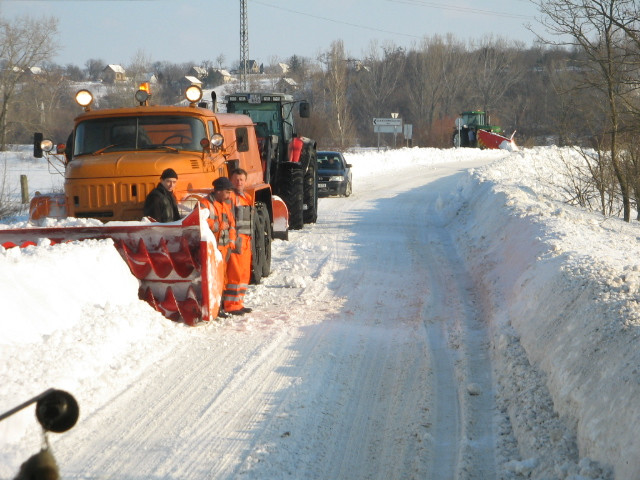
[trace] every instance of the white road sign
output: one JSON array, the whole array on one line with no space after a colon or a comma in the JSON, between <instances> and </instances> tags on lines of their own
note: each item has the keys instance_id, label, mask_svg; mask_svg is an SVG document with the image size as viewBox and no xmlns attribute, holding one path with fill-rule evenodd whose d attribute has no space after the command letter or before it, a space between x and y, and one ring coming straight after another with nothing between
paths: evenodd
<instances>
[{"instance_id":1,"label":"white road sign","mask_svg":"<svg viewBox=\"0 0 640 480\"><path fill-rule=\"evenodd\" d=\"M373 118L373 125L376 126L401 126L402 124L402 118Z\"/></svg>"}]
</instances>

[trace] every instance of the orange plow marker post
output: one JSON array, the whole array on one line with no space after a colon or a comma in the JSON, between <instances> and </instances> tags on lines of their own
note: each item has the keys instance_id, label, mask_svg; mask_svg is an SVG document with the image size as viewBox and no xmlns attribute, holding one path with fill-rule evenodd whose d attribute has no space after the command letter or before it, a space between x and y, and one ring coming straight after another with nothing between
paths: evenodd
<instances>
[{"instance_id":1,"label":"orange plow marker post","mask_svg":"<svg viewBox=\"0 0 640 480\"><path fill-rule=\"evenodd\" d=\"M280 197L273 195L272 198L273 220L273 237L285 240L288 240L288 230L289 226L288 222L289 214L286 204Z\"/></svg>"}]
</instances>

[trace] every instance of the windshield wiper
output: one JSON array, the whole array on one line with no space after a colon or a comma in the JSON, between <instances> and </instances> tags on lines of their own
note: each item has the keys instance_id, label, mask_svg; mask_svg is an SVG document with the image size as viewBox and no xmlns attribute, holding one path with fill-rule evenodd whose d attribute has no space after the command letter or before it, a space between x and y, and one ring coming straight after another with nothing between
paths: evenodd
<instances>
[{"instance_id":1,"label":"windshield wiper","mask_svg":"<svg viewBox=\"0 0 640 480\"><path fill-rule=\"evenodd\" d=\"M146 146L141 146L137 149L142 150L143 150L165 149L172 152L178 153L180 151L176 148L168 145L144 145Z\"/></svg>"},{"instance_id":2,"label":"windshield wiper","mask_svg":"<svg viewBox=\"0 0 640 480\"><path fill-rule=\"evenodd\" d=\"M109 149L113 147L117 146L117 144L110 144L92 153L92 155L96 156L99 155Z\"/></svg>"}]
</instances>

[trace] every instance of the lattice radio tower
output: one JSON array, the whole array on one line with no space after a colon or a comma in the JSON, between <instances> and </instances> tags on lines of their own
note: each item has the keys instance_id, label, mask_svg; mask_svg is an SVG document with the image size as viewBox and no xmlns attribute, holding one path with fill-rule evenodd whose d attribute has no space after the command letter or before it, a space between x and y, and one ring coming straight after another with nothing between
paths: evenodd
<instances>
[{"instance_id":1,"label":"lattice radio tower","mask_svg":"<svg viewBox=\"0 0 640 480\"><path fill-rule=\"evenodd\" d=\"M244 91L248 91L247 75L247 71L249 59L248 23L247 4L247 0L240 0L240 66L241 86Z\"/></svg>"}]
</instances>

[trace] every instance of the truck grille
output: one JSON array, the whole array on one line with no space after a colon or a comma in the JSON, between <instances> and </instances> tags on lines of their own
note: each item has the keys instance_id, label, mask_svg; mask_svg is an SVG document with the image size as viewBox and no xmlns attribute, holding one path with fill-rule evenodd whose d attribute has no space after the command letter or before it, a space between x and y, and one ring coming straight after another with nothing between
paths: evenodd
<instances>
[{"instance_id":1,"label":"truck grille","mask_svg":"<svg viewBox=\"0 0 640 480\"><path fill-rule=\"evenodd\" d=\"M72 187L72 196L75 208L77 212L81 211L86 212L88 216L93 216L95 212L104 211L106 216L107 209L117 204L133 204L143 202L147 195L155 186L154 184L140 183L122 183L116 184L111 183L107 184L99 184L79 185Z\"/></svg>"}]
</instances>

